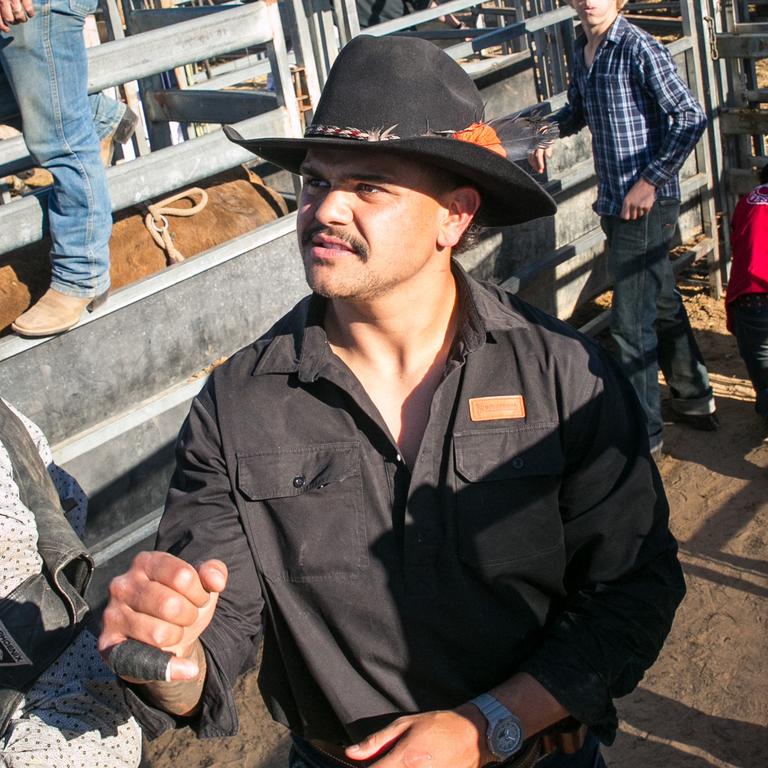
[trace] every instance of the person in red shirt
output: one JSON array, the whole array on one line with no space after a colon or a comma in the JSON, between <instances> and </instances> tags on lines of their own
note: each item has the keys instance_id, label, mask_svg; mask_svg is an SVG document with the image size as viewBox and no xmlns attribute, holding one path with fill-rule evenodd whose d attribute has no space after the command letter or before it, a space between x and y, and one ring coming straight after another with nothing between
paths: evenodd
<instances>
[{"instance_id":1,"label":"person in red shirt","mask_svg":"<svg viewBox=\"0 0 768 768\"><path fill-rule=\"evenodd\" d=\"M731 228L732 264L726 296L727 327L736 337L740 354L746 364L748 373L756 393L756 411L768 422L768 165L762 168L759 184L748 194L741 198L734 212Z\"/></svg>"}]
</instances>

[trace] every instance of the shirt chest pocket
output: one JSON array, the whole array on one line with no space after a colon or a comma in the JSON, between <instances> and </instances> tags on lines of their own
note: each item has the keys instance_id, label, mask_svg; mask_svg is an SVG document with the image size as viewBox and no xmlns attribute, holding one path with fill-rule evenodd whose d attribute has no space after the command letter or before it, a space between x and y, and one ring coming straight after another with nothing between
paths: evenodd
<instances>
[{"instance_id":1,"label":"shirt chest pocket","mask_svg":"<svg viewBox=\"0 0 768 768\"><path fill-rule=\"evenodd\" d=\"M635 92L633 93L631 78L611 73L593 75L590 86L590 101L602 115L602 121L605 122L605 114L617 119L628 120L633 117L639 118Z\"/></svg>"},{"instance_id":2,"label":"shirt chest pocket","mask_svg":"<svg viewBox=\"0 0 768 768\"><path fill-rule=\"evenodd\" d=\"M556 428L544 424L541 428L510 429L470 432L454 435L454 454L459 486L457 490L457 533L459 558L467 565L490 571L562 549L563 539L558 497L564 460Z\"/></svg>"},{"instance_id":3,"label":"shirt chest pocket","mask_svg":"<svg viewBox=\"0 0 768 768\"><path fill-rule=\"evenodd\" d=\"M244 506L244 519L251 532L259 566L267 578L284 581L317 581L354 578L369 564L363 503L359 444L346 442L289 448L237 456L237 484Z\"/></svg>"}]
</instances>

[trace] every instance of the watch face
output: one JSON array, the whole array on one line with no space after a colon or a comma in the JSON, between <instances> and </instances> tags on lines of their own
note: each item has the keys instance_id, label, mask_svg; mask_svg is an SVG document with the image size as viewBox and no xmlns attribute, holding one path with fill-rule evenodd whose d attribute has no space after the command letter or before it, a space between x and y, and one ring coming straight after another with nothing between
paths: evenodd
<instances>
[{"instance_id":1,"label":"watch face","mask_svg":"<svg viewBox=\"0 0 768 768\"><path fill-rule=\"evenodd\" d=\"M491 736L491 749L497 756L506 758L516 753L520 748L522 741L522 731L519 723L515 717L501 719L496 723Z\"/></svg>"}]
</instances>

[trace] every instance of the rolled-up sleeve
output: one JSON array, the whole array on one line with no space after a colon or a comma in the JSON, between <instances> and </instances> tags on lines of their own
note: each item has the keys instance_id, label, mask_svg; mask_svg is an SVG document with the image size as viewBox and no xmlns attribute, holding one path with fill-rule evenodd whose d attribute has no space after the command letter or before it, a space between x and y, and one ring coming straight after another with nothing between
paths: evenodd
<instances>
[{"instance_id":1,"label":"rolled-up sleeve","mask_svg":"<svg viewBox=\"0 0 768 768\"><path fill-rule=\"evenodd\" d=\"M677 555L677 546L668 526L669 510L659 475L650 455L640 407L629 384L610 362L595 356L592 367L603 372L594 379L594 391L569 414L563 431L567 454L573 458L562 483L560 501L568 563L565 573L566 596L547 627L541 644L519 668L535 677L574 717L590 725L606 744L612 742L617 723L612 699L630 693L656 658L671 627L674 613L686 590Z\"/></svg>"},{"instance_id":2,"label":"rolled-up sleeve","mask_svg":"<svg viewBox=\"0 0 768 768\"><path fill-rule=\"evenodd\" d=\"M254 660L261 634L261 615L264 603L255 567L234 499L232 485L218 427L214 376L194 401L177 443L177 461L156 543L156 549L170 552L194 565L214 558L225 562L229 574L226 588L220 595L212 621L200 637L205 651L208 671L200 708L196 717L177 719L149 706L133 693L128 694L129 704L151 738L178 724L190 725L201 738L236 734L239 726L232 690L236 677Z\"/></svg>"}]
</instances>

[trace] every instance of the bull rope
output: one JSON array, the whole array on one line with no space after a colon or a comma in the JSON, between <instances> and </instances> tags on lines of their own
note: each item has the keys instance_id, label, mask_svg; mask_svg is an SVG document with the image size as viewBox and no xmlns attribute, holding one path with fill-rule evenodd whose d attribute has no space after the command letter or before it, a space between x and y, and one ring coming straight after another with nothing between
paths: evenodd
<instances>
[{"instance_id":1,"label":"bull rope","mask_svg":"<svg viewBox=\"0 0 768 768\"><path fill-rule=\"evenodd\" d=\"M147 229L154 240L167 254L167 260L169 264L178 263L185 260L185 256L174 246L172 236L169 229L168 216L177 216L190 217L203 210L208 202L208 196L206 191L200 188L191 188L153 204L147 205L148 212L144 220ZM187 198L193 201L195 197L199 197L199 201L191 207L172 207L171 204L181 199Z\"/></svg>"}]
</instances>

